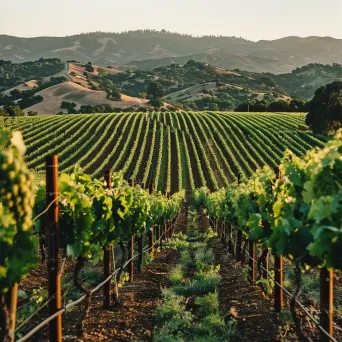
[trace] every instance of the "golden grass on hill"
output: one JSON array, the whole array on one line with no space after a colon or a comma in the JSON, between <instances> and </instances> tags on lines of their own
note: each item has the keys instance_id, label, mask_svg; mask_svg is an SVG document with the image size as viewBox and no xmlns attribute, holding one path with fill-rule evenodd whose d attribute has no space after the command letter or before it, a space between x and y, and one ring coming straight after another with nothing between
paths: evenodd
<instances>
[{"instance_id":1,"label":"golden grass on hill","mask_svg":"<svg viewBox=\"0 0 342 342\"><path fill-rule=\"evenodd\" d=\"M148 100L136 98L124 95L122 95L121 101L117 101L107 100L105 91L97 91L85 88L73 82L65 82L40 91L38 94L42 95L44 99L43 101L30 107L25 110L27 112L31 110L36 111L40 114L52 114L60 112L61 110L60 106L62 101L76 102L77 108L82 105L110 104L112 107L125 108L132 106L137 106L146 105Z\"/></svg>"}]
</instances>

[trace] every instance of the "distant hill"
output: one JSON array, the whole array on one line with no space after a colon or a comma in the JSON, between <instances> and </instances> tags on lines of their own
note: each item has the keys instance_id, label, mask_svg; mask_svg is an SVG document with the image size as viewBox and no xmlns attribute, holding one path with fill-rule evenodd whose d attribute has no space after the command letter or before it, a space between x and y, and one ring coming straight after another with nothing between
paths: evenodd
<instances>
[{"instance_id":1,"label":"distant hill","mask_svg":"<svg viewBox=\"0 0 342 342\"><path fill-rule=\"evenodd\" d=\"M53 114L62 111L60 107L62 101L74 102L77 106L77 110L82 105L90 105L94 106L98 104L108 104L114 107L123 108L134 106L142 106L146 104L147 100L139 99L123 95L120 101L112 101L107 99L105 91L97 91L86 88L73 82L63 82L65 83L58 84L43 90L36 94L43 96L43 101L25 109L25 112L31 111L35 111L41 114Z\"/></svg>"},{"instance_id":2,"label":"distant hill","mask_svg":"<svg viewBox=\"0 0 342 342\"><path fill-rule=\"evenodd\" d=\"M293 97L307 100L313 96L316 89L321 86L336 80L342 80L342 66L338 64L330 65L312 64L296 69L289 73L283 74L261 73L245 71L237 69L230 70L195 61L189 61L182 66L175 64L159 67L152 70L145 70L137 69L113 75L104 76L118 86L122 92L131 96L138 96L147 89L147 85L152 81L158 81L163 87L166 99L183 103L196 101L204 97L219 96L223 97L228 95L234 99L234 106L248 99L265 99L272 101L281 99L286 100Z\"/></svg>"},{"instance_id":3,"label":"distant hill","mask_svg":"<svg viewBox=\"0 0 342 342\"><path fill-rule=\"evenodd\" d=\"M280 73L289 72L297 67L313 63L329 64L334 63L342 63L342 40L329 37L287 37L271 41L263 40L256 42L234 37L220 37L212 36L196 37L167 32L167 31L140 30L120 33L111 33L97 32L64 37L50 37L22 38L5 35L0 35L0 59L21 62L35 60L41 57L56 57L64 61L75 60L85 63L89 61L101 66L120 66L129 65L134 67L150 69L159 66L167 65L172 62L182 64L191 59L216 65L230 69L236 68L250 71Z\"/></svg>"},{"instance_id":4,"label":"distant hill","mask_svg":"<svg viewBox=\"0 0 342 342\"><path fill-rule=\"evenodd\" d=\"M56 58L48 59L40 58L39 60L28 62L13 63L10 61L0 59L0 92L14 87L22 83L30 81L33 79L39 79L44 80L44 78L51 76L58 76L62 73L65 68L65 63L60 60ZM27 89L33 88L33 85L28 84Z\"/></svg>"},{"instance_id":5,"label":"distant hill","mask_svg":"<svg viewBox=\"0 0 342 342\"><path fill-rule=\"evenodd\" d=\"M205 110L231 110L249 100L264 100L268 103L281 100L286 101L293 99L307 100L311 98L318 87L337 80L342 80L342 66L338 64L329 65L317 64L311 64L297 68L290 73L278 74L253 72L236 69L231 70L201 62L190 60L183 65L173 64L156 68L152 70L137 69L124 71L92 65L70 62L65 65L62 72L57 73L58 77L47 79L45 83L41 81L37 82L37 75L32 74L33 79L20 84L10 90L17 89L23 91L31 89L37 95L41 97L38 103L32 98L33 105L26 106L26 111L33 110L39 113L50 114L61 111L60 105L62 101L74 102L78 109L83 105L89 105L106 104L116 108L126 109L130 107L137 109L141 107L150 107L146 98L148 85L152 82L159 82L164 93L163 101L167 104L182 109ZM20 98L9 97L9 89L0 94L0 105ZM12 68L22 70L22 64L13 64ZM121 94L121 101L114 97L113 93ZM41 70L35 69L40 74Z\"/></svg>"}]
</instances>

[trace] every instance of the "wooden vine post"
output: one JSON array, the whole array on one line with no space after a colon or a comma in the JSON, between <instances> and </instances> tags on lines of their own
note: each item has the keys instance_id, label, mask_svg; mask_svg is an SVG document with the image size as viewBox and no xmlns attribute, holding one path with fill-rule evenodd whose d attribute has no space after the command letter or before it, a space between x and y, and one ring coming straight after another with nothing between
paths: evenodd
<instances>
[{"instance_id":1,"label":"wooden vine post","mask_svg":"<svg viewBox=\"0 0 342 342\"><path fill-rule=\"evenodd\" d=\"M268 275L269 259L269 252L267 248L265 251L264 249L265 254L265 258L263 264L264 269L262 271L262 275L263 279L268 280Z\"/></svg>"},{"instance_id":2,"label":"wooden vine post","mask_svg":"<svg viewBox=\"0 0 342 342\"><path fill-rule=\"evenodd\" d=\"M228 226L227 236L228 238L228 251L229 253L233 253L232 240L231 242L232 226L230 223Z\"/></svg>"},{"instance_id":3,"label":"wooden vine post","mask_svg":"<svg viewBox=\"0 0 342 342\"><path fill-rule=\"evenodd\" d=\"M48 260L48 285L49 307L49 315L52 315L61 309L61 287L60 280L61 282L60 264L59 241L59 237L60 233L58 223L58 159L56 154L51 156L47 156L46 161L46 201L47 205L53 203L47 211L46 220L47 218L47 238ZM49 338L50 342L62 342L62 319L61 315L59 315L49 323Z\"/></svg>"},{"instance_id":4,"label":"wooden vine post","mask_svg":"<svg viewBox=\"0 0 342 342\"><path fill-rule=\"evenodd\" d=\"M9 313L9 331L10 341L14 341L15 330L16 320L17 300L18 298L18 285L16 282L9 290L6 295L5 297L6 303ZM0 338L4 337L0 335Z\"/></svg>"},{"instance_id":5,"label":"wooden vine post","mask_svg":"<svg viewBox=\"0 0 342 342\"><path fill-rule=\"evenodd\" d=\"M160 247L162 247L161 231L161 226L159 223L156 227L156 238L158 242L159 240Z\"/></svg>"},{"instance_id":6,"label":"wooden vine post","mask_svg":"<svg viewBox=\"0 0 342 342\"><path fill-rule=\"evenodd\" d=\"M104 267L104 279L107 279L110 275L112 271L112 262L111 264L112 256L112 248L114 248L110 245L107 245L103 247L104 257L103 263ZM104 285L103 289L104 303L103 302L104 308L109 309L111 305L111 294L110 296L111 288L111 281L109 281ZM105 172L105 179L107 187L107 188L111 188L112 187L111 176L111 169L110 169Z\"/></svg>"},{"instance_id":7,"label":"wooden vine post","mask_svg":"<svg viewBox=\"0 0 342 342\"><path fill-rule=\"evenodd\" d=\"M280 313L282 311L283 307L283 289L280 287L283 286L283 257L281 256L275 256L274 261L275 282L274 289L274 309L276 313Z\"/></svg>"},{"instance_id":8,"label":"wooden vine post","mask_svg":"<svg viewBox=\"0 0 342 342\"><path fill-rule=\"evenodd\" d=\"M279 256L275 255L274 262L275 281L274 288L274 309L276 313L278 313L282 311L283 307L283 288L282 290L283 282L283 260L282 256ZM276 175L277 180L282 178L282 176L281 171L280 171L278 166L276 166L274 170Z\"/></svg>"},{"instance_id":9,"label":"wooden vine post","mask_svg":"<svg viewBox=\"0 0 342 342\"><path fill-rule=\"evenodd\" d=\"M255 260L256 258L256 247L255 243L251 240L248 241L249 247L249 255L248 259L249 271L249 277L250 281L255 282L256 278Z\"/></svg>"},{"instance_id":10,"label":"wooden vine post","mask_svg":"<svg viewBox=\"0 0 342 342\"><path fill-rule=\"evenodd\" d=\"M128 246L128 259L130 260L128 264L129 282L133 282L134 278L134 262L133 258L134 254L134 236L133 236L129 239Z\"/></svg>"},{"instance_id":11,"label":"wooden vine post","mask_svg":"<svg viewBox=\"0 0 342 342\"><path fill-rule=\"evenodd\" d=\"M134 253L134 236L131 236L131 237L128 242L128 260L130 260L128 264L129 282L133 282L134 280L134 259L133 261ZM134 187L134 179L131 179L131 186ZM144 189L145 184L143 182L142 186Z\"/></svg>"},{"instance_id":12,"label":"wooden vine post","mask_svg":"<svg viewBox=\"0 0 342 342\"><path fill-rule=\"evenodd\" d=\"M141 236L137 237L138 251L138 268L139 272L142 272L143 270L143 257L144 259L143 250L143 235L139 235Z\"/></svg>"},{"instance_id":13,"label":"wooden vine post","mask_svg":"<svg viewBox=\"0 0 342 342\"><path fill-rule=\"evenodd\" d=\"M242 232L239 228L237 231L237 236L236 253L236 260L237 262L241 261L242 257Z\"/></svg>"},{"instance_id":14,"label":"wooden vine post","mask_svg":"<svg viewBox=\"0 0 342 342\"><path fill-rule=\"evenodd\" d=\"M225 237L226 239L225 232L225 223L223 222L221 222L221 243L224 244L225 244Z\"/></svg>"},{"instance_id":15,"label":"wooden vine post","mask_svg":"<svg viewBox=\"0 0 342 342\"><path fill-rule=\"evenodd\" d=\"M154 229L156 228L152 227L152 229L150 229L148 233L149 247L149 254L152 256L154 256Z\"/></svg>"},{"instance_id":16,"label":"wooden vine post","mask_svg":"<svg viewBox=\"0 0 342 342\"><path fill-rule=\"evenodd\" d=\"M320 271L320 325L333 337L333 271L322 268ZM329 342L332 340L322 333L321 340L323 342Z\"/></svg>"}]
</instances>

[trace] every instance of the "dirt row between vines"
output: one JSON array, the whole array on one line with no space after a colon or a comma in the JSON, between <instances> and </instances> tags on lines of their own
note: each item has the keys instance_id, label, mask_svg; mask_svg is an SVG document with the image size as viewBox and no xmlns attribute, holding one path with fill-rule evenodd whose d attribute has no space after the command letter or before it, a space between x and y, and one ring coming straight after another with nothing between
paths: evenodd
<instances>
[{"instance_id":1,"label":"dirt row between vines","mask_svg":"<svg viewBox=\"0 0 342 342\"><path fill-rule=\"evenodd\" d=\"M62 315L63 335L63 341L132 341L151 341L155 323L155 310L162 297L161 291L167 284L167 271L178 261L178 252L174 250L160 250L155 253L154 260L140 272L135 268L134 283L126 283L119 290L120 306L115 306L108 310L103 309L103 300L102 289L92 295L90 311L84 325L84 333L81 338L77 338L77 327L83 314L83 303ZM30 296L35 288L47 288L47 270L46 265L40 263L36 270L32 271L19 287ZM187 223L187 210L185 207L179 216L175 224L175 232L185 231ZM37 316L33 317L27 325L25 331L27 332L49 315L45 306ZM48 341L48 327L46 326L27 341L34 342L41 342ZM73 263L68 261L65 265L65 272L72 273ZM101 266L94 267L94 272L101 272Z\"/></svg>"},{"instance_id":2,"label":"dirt row between vines","mask_svg":"<svg viewBox=\"0 0 342 342\"><path fill-rule=\"evenodd\" d=\"M212 244L214 251L215 259L215 263L220 265L220 270L221 280L219 288L219 298L221 309L223 313L232 315L237 320L237 336L232 340L236 341L261 342L280 341L279 336L279 325L277 317L273 312L273 308L272 304L269 300L265 299L259 287L251 285L247 280L243 278L241 268L228 253L220 241L217 239ZM209 221L207 216L200 212L200 224L209 226Z\"/></svg>"},{"instance_id":3,"label":"dirt row between vines","mask_svg":"<svg viewBox=\"0 0 342 342\"><path fill-rule=\"evenodd\" d=\"M178 253L173 250L161 250L156 253L153 261L140 273L135 269L134 283L126 283L120 290L120 299L121 307L114 307L109 310L103 309L103 298L101 290L93 296L89 315L85 322L85 332L82 338L76 339L77 326L83 313L83 304L63 315L63 341L151 341L153 332L156 327L155 318L156 308L162 298L161 288L168 287L167 273L178 261ZM234 316L237 322L237 336L231 341L266 341L280 341L279 330L281 326L277 317L273 312L272 302L264 297L258 286L253 286L246 280L242 276L241 268L228 253L219 240L217 239L212 241L215 257L215 263L220 265L221 282L218 290L221 309L223 314ZM31 286L46 286L46 267L40 267L34 274L34 279L30 278ZM176 222L175 230L185 232L187 224L187 211L185 208ZM48 341L48 330L46 326L41 332L32 337L29 342ZM200 210L199 229L206 229L209 225L208 217ZM45 312L42 316L31 322L30 326L34 326L47 317L49 313ZM72 270L73 266L68 264L68 269ZM286 341L296 341L291 338Z\"/></svg>"}]
</instances>

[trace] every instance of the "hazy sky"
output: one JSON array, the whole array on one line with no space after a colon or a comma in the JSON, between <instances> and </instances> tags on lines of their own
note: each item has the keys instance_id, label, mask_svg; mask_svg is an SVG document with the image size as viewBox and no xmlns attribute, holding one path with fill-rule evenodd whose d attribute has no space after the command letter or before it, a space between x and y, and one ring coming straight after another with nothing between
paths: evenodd
<instances>
[{"instance_id":1,"label":"hazy sky","mask_svg":"<svg viewBox=\"0 0 342 342\"><path fill-rule=\"evenodd\" d=\"M342 38L342 0L213 0L126 0L122 1L114 0L98 0L94 1L84 0L0 0L0 34L6 34L24 37L41 36L61 36L93 31L108 31L113 32L145 28L163 29L196 35L211 34L218 34L248 38L252 40L265 39L273 39L291 35L302 36L320 35Z\"/></svg>"}]
</instances>

